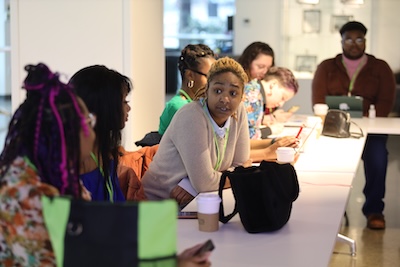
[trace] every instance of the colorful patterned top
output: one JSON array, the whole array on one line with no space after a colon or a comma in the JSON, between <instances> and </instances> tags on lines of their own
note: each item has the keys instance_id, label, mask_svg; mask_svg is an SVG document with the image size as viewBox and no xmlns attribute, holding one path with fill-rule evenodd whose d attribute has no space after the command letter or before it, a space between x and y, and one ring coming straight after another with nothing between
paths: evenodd
<instances>
[{"instance_id":1,"label":"colorful patterned top","mask_svg":"<svg viewBox=\"0 0 400 267\"><path fill-rule=\"evenodd\" d=\"M247 112L248 121L250 137L252 139L261 139L261 132L259 127L261 126L263 117L264 110L264 106L263 97L261 91L261 85L255 78L245 85L244 90L244 100L243 100L245 108Z\"/></svg>"},{"instance_id":2,"label":"colorful patterned top","mask_svg":"<svg viewBox=\"0 0 400 267\"><path fill-rule=\"evenodd\" d=\"M41 183L33 167L29 167L29 161L21 157L17 157L14 161L5 174L0 185L0 258L1 266L7 267L18 266L56 266L55 258L50 240L44 222L42 214L42 207L40 199L41 195L54 196L59 195L58 190L54 187L47 184Z\"/></svg>"}]
</instances>

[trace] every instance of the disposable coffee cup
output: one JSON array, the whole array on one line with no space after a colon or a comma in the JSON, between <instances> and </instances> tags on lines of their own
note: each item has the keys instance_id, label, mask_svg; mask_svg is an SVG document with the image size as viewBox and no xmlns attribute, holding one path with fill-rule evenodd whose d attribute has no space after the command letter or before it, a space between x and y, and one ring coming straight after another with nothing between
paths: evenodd
<instances>
[{"instance_id":1,"label":"disposable coffee cup","mask_svg":"<svg viewBox=\"0 0 400 267\"><path fill-rule=\"evenodd\" d=\"M213 232L219 230L219 211L221 199L218 194L208 193L200 193L197 197L197 209L198 215L197 213L198 220L199 230L206 232Z\"/></svg>"},{"instance_id":2,"label":"disposable coffee cup","mask_svg":"<svg viewBox=\"0 0 400 267\"><path fill-rule=\"evenodd\" d=\"M327 112L328 114L329 106L326 104L314 104L313 108L314 112L314 114L322 119L322 123L324 122Z\"/></svg>"},{"instance_id":3,"label":"disposable coffee cup","mask_svg":"<svg viewBox=\"0 0 400 267\"><path fill-rule=\"evenodd\" d=\"M294 162L295 151L293 148L289 147L278 147L276 151L277 157L277 161L283 163L289 163Z\"/></svg>"}]
</instances>

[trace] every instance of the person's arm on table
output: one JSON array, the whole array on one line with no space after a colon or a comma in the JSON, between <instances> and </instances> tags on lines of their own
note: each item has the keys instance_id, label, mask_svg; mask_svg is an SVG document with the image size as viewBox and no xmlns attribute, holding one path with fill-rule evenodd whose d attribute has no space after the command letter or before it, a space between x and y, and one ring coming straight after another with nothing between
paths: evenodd
<instances>
[{"instance_id":1,"label":"person's arm on table","mask_svg":"<svg viewBox=\"0 0 400 267\"><path fill-rule=\"evenodd\" d=\"M276 151L278 147L292 147L294 148L298 146L298 139L292 136L286 136L284 137L276 138L274 142L267 147L263 149L251 149L250 154L250 158L251 158L253 162L260 162L263 160L275 160L277 156L276 155Z\"/></svg>"},{"instance_id":2,"label":"person's arm on table","mask_svg":"<svg viewBox=\"0 0 400 267\"><path fill-rule=\"evenodd\" d=\"M261 140L251 139L250 142L250 148L253 149L263 149L271 145L272 138L267 138L269 139L259 139Z\"/></svg>"}]
</instances>

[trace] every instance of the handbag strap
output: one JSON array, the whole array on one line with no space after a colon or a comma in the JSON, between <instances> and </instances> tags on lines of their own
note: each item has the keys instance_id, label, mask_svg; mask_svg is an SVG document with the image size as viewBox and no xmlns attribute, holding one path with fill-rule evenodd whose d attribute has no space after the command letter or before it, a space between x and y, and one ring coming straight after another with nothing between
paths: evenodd
<instances>
[{"instance_id":1,"label":"handbag strap","mask_svg":"<svg viewBox=\"0 0 400 267\"><path fill-rule=\"evenodd\" d=\"M360 138L364 136L362 128L353 121L350 122L355 125L357 128L358 126L359 132L350 132L350 136L354 138Z\"/></svg>"},{"instance_id":2,"label":"handbag strap","mask_svg":"<svg viewBox=\"0 0 400 267\"><path fill-rule=\"evenodd\" d=\"M225 215L224 211L223 198L223 191L227 176L229 180L229 178L228 174L231 173L228 171L224 171L221 176L219 187L219 196L221 199L219 213L219 221L225 224L226 223L234 217L238 212L238 210L236 201L235 199L235 204L234 209L232 213L226 216Z\"/></svg>"}]
</instances>

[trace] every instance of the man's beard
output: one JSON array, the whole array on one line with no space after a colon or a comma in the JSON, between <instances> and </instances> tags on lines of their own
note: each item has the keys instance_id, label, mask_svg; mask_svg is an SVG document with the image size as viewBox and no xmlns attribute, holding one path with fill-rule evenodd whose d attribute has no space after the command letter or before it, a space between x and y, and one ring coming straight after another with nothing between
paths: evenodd
<instances>
[{"instance_id":1,"label":"man's beard","mask_svg":"<svg viewBox=\"0 0 400 267\"><path fill-rule=\"evenodd\" d=\"M343 50L343 54L347 59L354 60L360 59L364 54L364 52L358 55L354 55L356 56L347 53L344 51Z\"/></svg>"}]
</instances>

